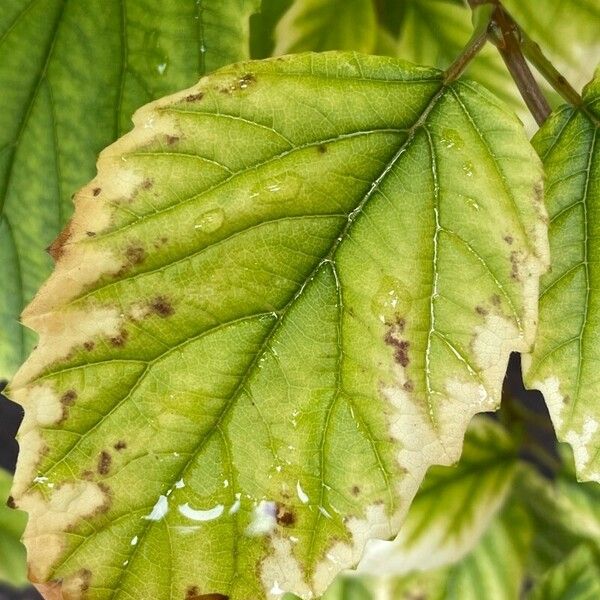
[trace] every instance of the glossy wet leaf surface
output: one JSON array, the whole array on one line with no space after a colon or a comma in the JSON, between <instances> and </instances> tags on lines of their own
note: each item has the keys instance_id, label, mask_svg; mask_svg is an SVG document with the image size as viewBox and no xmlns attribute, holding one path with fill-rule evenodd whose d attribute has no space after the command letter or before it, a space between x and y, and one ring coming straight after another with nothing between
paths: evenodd
<instances>
[{"instance_id":1,"label":"glossy wet leaf surface","mask_svg":"<svg viewBox=\"0 0 600 600\"><path fill-rule=\"evenodd\" d=\"M93 176L98 151L131 128L131 116L136 108L151 100L195 83L205 72L248 57L248 18L258 7L258 0L106 0L87 2L68 0L3 0L0 15L0 85L3 107L0 116L0 255L2 259L0 301L0 379L9 378L34 345L36 337L18 324L19 314L51 270L51 259L43 250L50 245L72 212L72 194Z\"/></svg>"},{"instance_id":2,"label":"glossy wet leaf surface","mask_svg":"<svg viewBox=\"0 0 600 600\"><path fill-rule=\"evenodd\" d=\"M540 325L527 378L530 387L542 390L560 439L572 444L579 478L600 482L600 409L598 403L598 365L600 358L598 347L600 308L599 236L600 232L600 151L599 132L600 81L597 77L584 91L585 111L563 106L554 114L534 138L534 144L544 162L546 173L546 204L549 212L552 269L543 279L540 292Z\"/></svg>"},{"instance_id":3,"label":"glossy wet leaf surface","mask_svg":"<svg viewBox=\"0 0 600 600\"><path fill-rule=\"evenodd\" d=\"M357 563L367 538L394 536L428 465L457 461L465 428L473 414L497 407L509 352L528 349L535 325L538 275L545 268L546 242L539 162L517 120L480 86L466 82L443 86L439 72L388 59L334 53L243 64L222 70L190 89L138 111L135 130L101 154L98 176L77 195L75 217L55 245L56 270L25 314L26 323L40 334L40 344L12 382L11 395L26 407L14 496L31 517L25 536L34 580L55 582L74 598L180 598L217 594L236 600L279 597L287 589L306 599L322 593L339 570Z\"/></svg>"}]
</instances>

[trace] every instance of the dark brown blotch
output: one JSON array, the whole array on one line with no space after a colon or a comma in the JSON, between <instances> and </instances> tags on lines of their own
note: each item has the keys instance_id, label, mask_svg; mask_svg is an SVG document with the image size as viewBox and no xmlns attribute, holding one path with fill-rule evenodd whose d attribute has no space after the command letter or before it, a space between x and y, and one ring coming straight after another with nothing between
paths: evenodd
<instances>
[{"instance_id":1,"label":"dark brown blotch","mask_svg":"<svg viewBox=\"0 0 600 600\"><path fill-rule=\"evenodd\" d=\"M172 145L176 143L180 139L179 136L169 135L167 133L166 137L166 141L168 145Z\"/></svg>"},{"instance_id":2,"label":"dark brown blotch","mask_svg":"<svg viewBox=\"0 0 600 600\"><path fill-rule=\"evenodd\" d=\"M115 450L119 451L123 450L127 448L127 445L125 441L123 440L119 440L119 441L115 443L113 447L114 447Z\"/></svg>"},{"instance_id":3,"label":"dark brown blotch","mask_svg":"<svg viewBox=\"0 0 600 600\"><path fill-rule=\"evenodd\" d=\"M128 339L129 334L127 330L124 329L120 331L119 335L109 338L110 343L115 347L123 347Z\"/></svg>"},{"instance_id":4,"label":"dark brown blotch","mask_svg":"<svg viewBox=\"0 0 600 600\"><path fill-rule=\"evenodd\" d=\"M385 343L393 348L394 348L394 360L403 367L407 367L410 362L408 351L410 344L408 341L399 339L395 336L393 330L389 330L386 334L384 338Z\"/></svg>"},{"instance_id":5,"label":"dark brown blotch","mask_svg":"<svg viewBox=\"0 0 600 600\"><path fill-rule=\"evenodd\" d=\"M240 87L244 88L251 84L256 82L256 78L254 74L250 73L247 73L241 77L239 81Z\"/></svg>"},{"instance_id":6,"label":"dark brown blotch","mask_svg":"<svg viewBox=\"0 0 600 600\"><path fill-rule=\"evenodd\" d=\"M94 237L96 236L96 232L90 231L86 231L86 235L89 237Z\"/></svg>"},{"instance_id":7,"label":"dark brown blotch","mask_svg":"<svg viewBox=\"0 0 600 600\"><path fill-rule=\"evenodd\" d=\"M6 506L12 509L16 509L17 507L17 506L13 497L12 496L8 496L6 503Z\"/></svg>"},{"instance_id":8,"label":"dark brown blotch","mask_svg":"<svg viewBox=\"0 0 600 600\"><path fill-rule=\"evenodd\" d=\"M475 308L476 313L482 316L484 316L488 315L488 311L489 312L485 307L478 305Z\"/></svg>"},{"instance_id":9,"label":"dark brown blotch","mask_svg":"<svg viewBox=\"0 0 600 600\"><path fill-rule=\"evenodd\" d=\"M173 307L170 301L164 296L159 296L154 298L150 304L150 307L153 313L158 315L163 318L169 317L175 312Z\"/></svg>"},{"instance_id":10,"label":"dark brown blotch","mask_svg":"<svg viewBox=\"0 0 600 600\"><path fill-rule=\"evenodd\" d=\"M326 145L324 144L320 144L317 146L317 150L320 154L324 154L326 153L328 149Z\"/></svg>"},{"instance_id":11,"label":"dark brown blotch","mask_svg":"<svg viewBox=\"0 0 600 600\"><path fill-rule=\"evenodd\" d=\"M511 278L516 281L520 281L519 268L519 257L518 252L512 251L510 255L511 269Z\"/></svg>"},{"instance_id":12,"label":"dark brown blotch","mask_svg":"<svg viewBox=\"0 0 600 600\"><path fill-rule=\"evenodd\" d=\"M95 346L95 342L93 341L85 341L83 345L85 349L85 350L89 351L93 350Z\"/></svg>"},{"instance_id":13,"label":"dark brown blotch","mask_svg":"<svg viewBox=\"0 0 600 600\"><path fill-rule=\"evenodd\" d=\"M276 520L279 525L284 527L288 527L293 525L296 521L296 517L293 511L288 507L282 504L278 504L277 507Z\"/></svg>"},{"instance_id":14,"label":"dark brown blotch","mask_svg":"<svg viewBox=\"0 0 600 600\"><path fill-rule=\"evenodd\" d=\"M112 461L112 458L109 452L102 450L98 458L98 463L97 470L100 475L106 475L110 470L111 465Z\"/></svg>"},{"instance_id":15,"label":"dark brown blotch","mask_svg":"<svg viewBox=\"0 0 600 600\"><path fill-rule=\"evenodd\" d=\"M185 98L186 103L187 102L196 102L202 100L204 96L204 93L200 92L196 93L187 95Z\"/></svg>"},{"instance_id":16,"label":"dark brown blotch","mask_svg":"<svg viewBox=\"0 0 600 600\"><path fill-rule=\"evenodd\" d=\"M63 405L64 406L72 406L77 398L77 394L75 390L71 389L70 389L64 393L61 397L60 401Z\"/></svg>"},{"instance_id":17,"label":"dark brown blotch","mask_svg":"<svg viewBox=\"0 0 600 600\"><path fill-rule=\"evenodd\" d=\"M503 239L507 244L512 245L514 241L514 238L510 235L505 235Z\"/></svg>"},{"instance_id":18,"label":"dark brown blotch","mask_svg":"<svg viewBox=\"0 0 600 600\"><path fill-rule=\"evenodd\" d=\"M141 187L142 189L147 190L151 189L153 186L153 181L149 179L146 179L142 182Z\"/></svg>"},{"instance_id":19,"label":"dark brown blotch","mask_svg":"<svg viewBox=\"0 0 600 600\"><path fill-rule=\"evenodd\" d=\"M81 583L81 591L86 592L89 590L92 576L92 572L88 569L83 568L79 571L78 575L80 579Z\"/></svg>"},{"instance_id":20,"label":"dark brown blotch","mask_svg":"<svg viewBox=\"0 0 600 600\"><path fill-rule=\"evenodd\" d=\"M65 246L68 242L71 236L72 232L71 231L72 223L70 220L65 227L58 236L46 250L51 257L56 263L63 255Z\"/></svg>"},{"instance_id":21,"label":"dark brown blotch","mask_svg":"<svg viewBox=\"0 0 600 600\"><path fill-rule=\"evenodd\" d=\"M136 245L132 245L127 248L125 254L130 264L135 265L141 264L146 258L146 253L143 247Z\"/></svg>"},{"instance_id":22,"label":"dark brown blotch","mask_svg":"<svg viewBox=\"0 0 600 600\"><path fill-rule=\"evenodd\" d=\"M94 188L92 192L94 197L97 197L101 192L101 188L97 187L95 188Z\"/></svg>"},{"instance_id":23,"label":"dark brown blotch","mask_svg":"<svg viewBox=\"0 0 600 600\"><path fill-rule=\"evenodd\" d=\"M403 389L408 392L410 392L414 391L414 384L412 380L408 379L403 385Z\"/></svg>"},{"instance_id":24,"label":"dark brown blotch","mask_svg":"<svg viewBox=\"0 0 600 600\"><path fill-rule=\"evenodd\" d=\"M352 485L351 491L352 495L356 497L357 496L359 495L361 490L359 486L358 485L354 485L353 487Z\"/></svg>"},{"instance_id":25,"label":"dark brown blotch","mask_svg":"<svg viewBox=\"0 0 600 600\"><path fill-rule=\"evenodd\" d=\"M189 586L186 591L185 600L229 600L229 596L218 593L201 594L197 586Z\"/></svg>"}]
</instances>

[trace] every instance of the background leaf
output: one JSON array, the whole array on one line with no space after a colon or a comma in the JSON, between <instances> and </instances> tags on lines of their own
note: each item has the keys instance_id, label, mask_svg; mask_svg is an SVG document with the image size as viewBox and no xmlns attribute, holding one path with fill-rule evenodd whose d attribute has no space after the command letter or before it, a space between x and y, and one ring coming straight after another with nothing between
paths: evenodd
<instances>
[{"instance_id":1,"label":"background leaf","mask_svg":"<svg viewBox=\"0 0 600 600\"><path fill-rule=\"evenodd\" d=\"M592 551L586 546L580 546L563 562L552 568L537 585L530 596L531 600L594 600L600 597L600 571L598 567L597 560Z\"/></svg>"},{"instance_id":2,"label":"background leaf","mask_svg":"<svg viewBox=\"0 0 600 600\"><path fill-rule=\"evenodd\" d=\"M532 140L546 167L546 201L550 218L550 240L553 259L552 270L543 278L540 299L540 323L534 351L527 375L528 386L542 391L560 439L572 445L579 478L600 482L600 410L598 406L598 319L600 314L598 274L599 252L598 240L600 216L600 155L598 139L598 108L600 100L600 79L596 78L586 89L584 96L587 112L566 106L558 109Z\"/></svg>"},{"instance_id":3,"label":"background leaf","mask_svg":"<svg viewBox=\"0 0 600 600\"><path fill-rule=\"evenodd\" d=\"M0 581L15 586L23 586L27 584L25 547L19 542L25 526L26 520L25 513L14 510L6 506L12 481L11 475L5 470L0 468Z\"/></svg>"},{"instance_id":4,"label":"background leaf","mask_svg":"<svg viewBox=\"0 0 600 600\"><path fill-rule=\"evenodd\" d=\"M486 91L468 82L443 86L439 72L391 59L334 53L242 64L217 72L193 88L138 111L135 131L102 153L98 177L78 194L76 215L57 248L57 269L25 314L26 323L40 333L40 344L10 385L13 397L27 407L14 495L31 516L25 537L36 581L59 578L66 593L142 597L219 593L231 598L276 597L284 589L306 597L322 593L337 571L356 563L368 538L394 536L428 465L457 461L465 428L474 413L497 407L509 352L528 349L533 334L538 275L546 260L544 211L539 196L541 169L519 123Z\"/></svg>"},{"instance_id":5,"label":"background leaf","mask_svg":"<svg viewBox=\"0 0 600 600\"><path fill-rule=\"evenodd\" d=\"M431 571L435 568L458 561L475 547L504 504L513 482L517 467L516 447L513 442L499 425L490 419L475 417L468 430L464 443L460 462L455 467L432 467L421 485L397 538L390 542L380 541L370 543L366 553L359 566L359 571L379 575L395 575L417 570Z\"/></svg>"},{"instance_id":6,"label":"background leaf","mask_svg":"<svg viewBox=\"0 0 600 600\"><path fill-rule=\"evenodd\" d=\"M4 0L0 14L0 86L3 102L0 117L0 254L3 266L0 298L0 379L10 376L32 347L36 337L17 324L18 315L51 270L51 259L41 251L52 242L72 212L71 195L94 175L97 152L130 128L132 112L143 103L192 84L205 72L248 56L248 17L258 7L258 0L142 0L78 2L63 0Z\"/></svg>"},{"instance_id":7,"label":"background leaf","mask_svg":"<svg viewBox=\"0 0 600 600\"><path fill-rule=\"evenodd\" d=\"M376 41L376 13L372 0L295 0L292 6L277 25L275 55L304 51L353 50L365 53L373 52Z\"/></svg>"}]
</instances>

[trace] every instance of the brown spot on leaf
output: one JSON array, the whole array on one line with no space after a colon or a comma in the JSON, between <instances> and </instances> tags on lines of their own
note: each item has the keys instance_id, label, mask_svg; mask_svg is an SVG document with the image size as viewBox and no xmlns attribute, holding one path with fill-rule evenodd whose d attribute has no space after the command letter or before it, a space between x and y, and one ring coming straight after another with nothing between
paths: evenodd
<instances>
[{"instance_id":1,"label":"brown spot on leaf","mask_svg":"<svg viewBox=\"0 0 600 600\"><path fill-rule=\"evenodd\" d=\"M503 239L507 244L512 245L514 241L514 238L510 235L505 235Z\"/></svg>"},{"instance_id":2,"label":"brown spot on leaf","mask_svg":"<svg viewBox=\"0 0 600 600\"><path fill-rule=\"evenodd\" d=\"M499 295L497 294L495 294L491 296L491 301L493 305L497 307L501 305L501 299Z\"/></svg>"},{"instance_id":3,"label":"brown spot on leaf","mask_svg":"<svg viewBox=\"0 0 600 600\"><path fill-rule=\"evenodd\" d=\"M520 281L519 268L519 257L518 252L512 251L510 255L511 269L511 278L516 281Z\"/></svg>"},{"instance_id":4,"label":"brown spot on leaf","mask_svg":"<svg viewBox=\"0 0 600 600\"><path fill-rule=\"evenodd\" d=\"M475 307L475 310L477 314L484 316L488 314L488 310L484 307L479 305Z\"/></svg>"},{"instance_id":5,"label":"brown spot on leaf","mask_svg":"<svg viewBox=\"0 0 600 600\"><path fill-rule=\"evenodd\" d=\"M276 520L279 525L286 527L293 525L296 521L296 517L292 510L282 504L278 504L277 507Z\"/></svg>"},{"instance_id":6,"label":"brown spot on leaf","mask_svg":"<svg viewBox=\"0 0 600 600\"><path fill-rule=\"evenodd\" d=\"M146 179L142 182L141 187L142 189L147 190L153 187L153 181L149 179Z\"/></svg>"},{"instance_id":7,"label":"brown spot on leaf","mask_svg":"<svg viewBox=\"0 0 600 600\"><path fill-rule=\"evenodd\" d=\"M162 296L158 296L151 302L150 307L153 313L157 314L161 317L165 318L174 314L174 310L171 303L166 297Z\"/></svg>"},{"instance_id":8,"label":"brown spot on leaf","mask_svg":"<svg viewBox=\"0 0 600 600\"><path fill-rule=\"evenodd\" d=\"M94 237L96 236L96 232L90 231L86 231L86 235L89 237Z\"/></svg>"},{"instance_id":9,"label":"brown spot on leaf","mask_svg":"<svg viewBox=\"0 0 600 600\"><path fill-rule=\"evenodd\" d=\"M239 81L240 87L244 88L251 84L256 82L256 77L251 73L246 73L245 75L241 77Z\"/></svg>"},{"instance_id":10,"label":"brown spot on leaf","mask_svg":"<svg viewBox=\"0 0 600 600\"><path fill-rule=\"evenodd\" d=\"M327 146L324 144L319 144L317 147L317 149L320 154L323 154L327 152Z\"/></svg>"},{"instance_id":11,"label":"brown spot on leaf","mask_svg":"<svg viewBox=\"0 0 600 600\"><path fill-rule=\"evenodd\" d=\"M89 589L92 576L92 572L88 569L83 568L78 574L81 581L81 591L84 592L88 591Z\"/></svg>"},{"instance_id":12,"label":"brown spot on leaf","mask_svg":"<svg viewBox=\"0 0 600 600\"><path fill-rule=\"evenodd\" d=\"M166 137L166 141L168 145L172 145L178 141L179 141L180 138L178 136L168 135L167 133Z\"/></svg>"},{"instance_id":13,"label":"brown spot on leaf","mask_svg":"<svg viewBox=\"0 0 600 600\"><path fill-rule=\"evenodd\" d=\"M92 192L94 197L98 196L101 192L101 188L97 187L95 188L94 188Z\"/></svg>"},{"instance_id":14,"label":"brown spot on leaf","mask_svg":"<svg viewBox=\"0 0 600 600\"><path fill-rule=\"evenodd\" d=\"M83 345L86 350L89 351L93 350L95 346L95 342L93 341L85 341Z\"/></svg>"},{"instance_id":15,"label":"brown spot on leaf","mask_svg":"<svg viewBox=\"0 0 600 600\"><path fill-rule=\"evenodd\" d=\"M61 258L64 253L64 248L71 236L71 221L69 221L65 227L58 236L47 249L47 251L56 263Z\"/></svg>"},{"instance_id":16,"label":"brown spot on leaf","mask_svg":"<svg viewBox=\"0 0 600 600\"><path fill-rule=\"evenodd\" d=\"M360 493L360 487L357 485L355 485L351 487L351 492L353 496L358 496Z\"/></svg>"},{"instance_id":17,"label":"brown spot on leaf","mask_svg":"<svg viewBox=\"0 0 600 600\"><path fill-rule=\"evenodd\" d=\"M17 507L17 506L13 497L12 496L8 496L6 503L6 506L12 509L16 509Z\"/></svg>"},{"instance_id":18,"label":"brown spot on leaf","mask_svg":"<svg viewBox=\"0 0 600 600\"><path fill-rule=\"evenodd\" d=\"M113 446L115 450L120 451L127 448L127 445L125 441L121 440L118 441L118 442L113 445L115 446Z\"/></svg>"},{"instance_id":19,"label":"brown spot on leaf","mask_svg":"<svg viewBox=\"0 0 600 600\"><path fill-rule=\"evenodd\" d=\"M385 335L384 340L386 344L394 348L394 360L403 367L405 367L409 364L410 360L408 356L408 349L411 344L407 341L398 339L394 334L393 330L389 330Z\"/></svg>"},{"instance_id":20,"label":"brown spot on leaf","mask_svg":"<svg viewBox=\"0 0 600 600\"><path fill-rule=\"evenodd\" d=\"M202 594L199 591L197 586L189 586L186 591L185 600L229 600L229 596L218 593L214 593Z\"/></svg>"},{"instance_id":21,"label":"brown spot on leaf","mask_svg":"<svg viewBox=\"0 0 600 600\"><path fill-rule=\"evenodd\" d=\"M60 400L63 405L66 406L72 406L77 398L77 394L74 389L70 389L63 394Z\"/></svg>"},{"instance_id":22,"label":"brown spot on leaf","mask_svg":"<svg viewBox=\"0 0 600 600\"><path fill-rule=\"evenodd\" d=\"M202 100L204 96L204 93L200 92L196 92L198 93L191 94L185 97L185 101L188 102L196 102Z\"/></svg>"},{"instance_id":23,"label":"brown spot on leaf","mask_svg":"<svg viewBox=\"0 0 600 600\"><path fill-rule=\"evenodd\" d=\"M103 450L100 454L98 460L98 465L97 470L100 475L104 475L108 474L112 462L112 458L109 452Z\"/></svg>"},{"instance_id":24,"label":"brown spot on leaf","mask_svg":"<svg viewBox=\"0 0 600 600\"><path fill-rule=\"evenodd\" d=\"M128 260L131 264L136 265L142 263L146 257L146 253L143 247L135 245L130 245L127 249L125 253Z\"/></svg>"},{"instance_id":25,"label":"brown spot on leaf","mask_svg":"<svg viewBox=\"0 0 600 600\"><path fill-rule=\"evenodd\" d=\"M413 380L408 379L403 385L403 389L406 391L410 392L414 391L414 385L412 381Z\"/></svg>"},{"instance_id":26,"label":"brown spot on leaf","mask_svg":"<svg viewBox=\"0 0 600 600\"><path fill-rule=\"evenodd\" d=\"M109 340L112 345L116 347L120 347L124 346L127 340L128 336L128 331L123 329L124 330L121 330L118 336L112 337Z\"/></svg>"}]
</instances>

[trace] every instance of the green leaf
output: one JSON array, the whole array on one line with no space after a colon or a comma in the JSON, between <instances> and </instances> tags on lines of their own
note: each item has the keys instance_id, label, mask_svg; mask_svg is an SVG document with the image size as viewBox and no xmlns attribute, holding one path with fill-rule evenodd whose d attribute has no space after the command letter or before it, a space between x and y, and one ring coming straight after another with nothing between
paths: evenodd
<instances>
[{"instance_id":1,"label":"green leaf","mask_svg":"<svg viewBox=\"0 0 600 600\"><path fill-rule=\"evenodd\" d=\"M528 385L542 391L560 440L570 443L573 448L578 475L582 479L600 481L600 410L597 399L600 388L597 375L599 320L600 315L599 252L598 238L600 218L600 153L598 108L600 99L600 78L596 78L584 91L585 110L563 107L554 113L534 138L534 144L544 162L546 173L546 202L550 219L550 240L553 262L551 271L542 279L540 301L540 325L527 376Z\"/></svg>"},{"instance_id":2,"label":"green leaf","mask_svg":"<svg viewBox=\"0 0 600 600\"><path fill-rule=\"evenodd\" d=\"M276 44L273 54L277 55L310 50L314 51L337 50L354 50L367 53L374 52L377 35L377 20L373 0L295 0L289 11L283 16L276 29Z\"/></svg>"},{"instance_id":3,"label":"green leaf","mask_svg":"<svg viewBox=\"0 0 600 600\"><path fill-rule=\"evenodd\" d=\"M101 154L98 177L77 194L75 218L60 240L56 270L24 315L25 322L40 333L40 343L13 381L10 394L27 408L19 440L22 448L13 496L31 514L25 537L36 580L60 579L64 591L78 597L84 586L93 598L184 596L193 593L275 599L283 589L307 598L323 592L337 571L357 563L367 538L394 536L424 473L432 463L449 464L458 459L466 426L474 413L497 407L509 353L528 349L534 332L538 275L545 266L546 233L540 193L541 167L519 123L486 90L466 81L444 86L440 72L390 59L327 52L237 65L203 79L197 86L139 110L134 131Z\"/></svg>"},{"instance_id":4,"label":"green leaf","mask_svg":"<svg viewBox=\"0 0 600 600\"><path fill-rule=\"evenodd\" d=\"M259 12L251 16L250 21L250 46L252 58L265 58L270 57L273 53L275 42L275 29L279 21L285 12L289 9L292 4L293 0L262 0L261 7Z\"/></svg>"},{"instance_id":5,"label":"green leaf","mask_svg":"<svg viewBox=\"0 0 600 600\"><path fill-rule=\"evenodd\" d=\"M205 72L248 56L248 16L258 6L258 0L186 0L106 0L91 2L68 2L64 0L4 0L0 14L0 88L2 92L2 111L0 115L0 256L4 259L0 295L0 379L10 376L34 345L35 337L17 324L19 313L51 271L51 260L42 250L52 242L72 211L71 195L93 176L97 152L130 128L131 115L141 104L194 83Z\"/></svg>"},{"instance_id":6,"label":"green leaf","mask_svg":"<svg viewBox=\"0 0 600 600\"><path fill-rule=\"evenodd\" d=\"M580 546L562 563L549 570L542 580L536 585L530 596L530 600L595 600L600 597L600 571L594 555L587 546Z\"/></svg>"},{"instance_id":7,"label":"green leaf","mask_svg":"<svg viewBox=\"0 0 600 600\"><path fill-rule=\"evenodd\" d=\"M454 467L431 467L412 504L398 536L393 542L381 541L369 544L366 554L359 566L360 571L382 576L407 573L411 571L429 570L458 561L476 546L502 507L512 486L517 467L516 447L502 428L488 418L475 418L466 435L460 462Z\"/></svg>"},{"instance_id":8,"label":"green leaf","mask_svg":"<svg viewBox=\"0 0 600 600\"><path fill-rule=\"evenodd\" d=\"M25 549L20 540L26 521L26 516L23 512L14 510L6 506L12 481L11 475L6 471L0 468L0 581L13 586L24 586L27 582Z\"/></svg>"},{"instance_id":9,"label":"green leaf","mask_svg":"<svg viewBox=\"0 0 600 600\"><path fill-rule=\"evenodd\" d=\"M538 576L567 559L568 555L583 544L600 549L600 488L595 482L579 483L575 477L572 453L567 445L562 445L560 449L565 467L558 472L553 480L549 480L530 469L522 470L515 486L515 491L531 517L535 531L530 567L532 574Z\"/></svg>"},{"instance_id":10,"label":"green leaf","mask_svg":"<svg viewBox=\"0 0 600 600\"><path fill-rule=\"evenodd\" d=\"M479 542L470 553L455 563L442 568L425 571L414 571L394 581L391 586L390 598L426 598L430 600L479 600L486 598L497 600L519 600L525 572L525 566L531 538L531 527L526 512L514 503L509 503L492 522Z\"/></svg>"}]
</instances>

